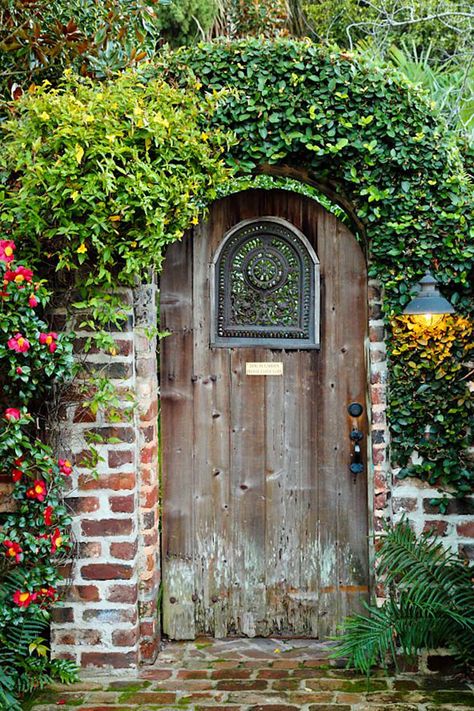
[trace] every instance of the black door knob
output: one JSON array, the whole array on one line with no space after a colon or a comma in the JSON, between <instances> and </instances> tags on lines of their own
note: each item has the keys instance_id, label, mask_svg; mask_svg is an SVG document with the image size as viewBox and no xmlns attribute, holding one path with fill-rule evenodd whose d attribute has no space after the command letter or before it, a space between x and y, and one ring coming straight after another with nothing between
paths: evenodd
<instances>
[{"instance_id":1,"label":"black door knob","mask_svg":"<svg viewBox=\"0 0 474 711\"><path fill-rule=\"evenodd\" d=\"M352 417L356 417L356 418L361 416L364 410L363 406L360 403L354 402L350 404L349 404L347 409L349 413Z\"/></svg>"}]
</instances>

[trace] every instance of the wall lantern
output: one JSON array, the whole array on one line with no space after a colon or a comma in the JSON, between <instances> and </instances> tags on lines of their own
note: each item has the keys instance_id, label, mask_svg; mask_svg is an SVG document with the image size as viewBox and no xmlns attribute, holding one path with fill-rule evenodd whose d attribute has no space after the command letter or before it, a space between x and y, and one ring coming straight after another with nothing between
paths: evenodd
<instances>
[{"instance_id":1,"label":"wall lantern","mask_svg":"<svg viewBox=\"0 0 474 711\"><path fill-rule=\"evenodd\" d=\"M403 315L414 317L417 321L422 323L429 327L438 322L444 315L456 312L449 301L440 294L437 281L428 270L419 282L419 292L407 305L403 311Z\"/></svg>"}]
</instances>

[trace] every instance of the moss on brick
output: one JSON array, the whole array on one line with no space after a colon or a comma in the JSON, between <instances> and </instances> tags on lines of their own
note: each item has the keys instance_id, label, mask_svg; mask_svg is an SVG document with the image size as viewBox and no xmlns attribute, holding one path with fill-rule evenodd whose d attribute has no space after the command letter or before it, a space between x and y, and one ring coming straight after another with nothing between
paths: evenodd
<instances>
[{"instance_id":1,"label":"moss on brick","mask_svg":"<svg viewBox=\"0 0 474 711\"><path fill-rule=\"evenodd\" d=\"M443 708L449 708L452 706L459 705L474 709L474 694L470 691L444 690L446 691L434 691L430 700L436 706Z\"/></svg>"},{"instance_id":2,"label":"moss on brick","mask_svg":"<svg viewBox=\"0 0 474 711\"><path fill-rule=\"evenodd\" d=\"M370 679L363 679L347 681L341 681L339 691L350 692L356 692L386 691L388 688L387 682L384 680L368 678Z\"/></svg>"},{"instance_id":3,"label":"moss on brick","mask_svg":"<svg viewBox=\"0 0 474 711\"><path fill-rule=\"evenodd\" d=\"M150 701L155 701L155 696L162 694L164 696L173 694L174 697L175 692L165 688L156 688L150 689L142 688L126 690L121 693L118 698L118 702L121 703L130 701L130 702L138 704L146 704L147 709L149 705L146 697L150 696ZM162 705L171 706L173 703L178 703L173 700L172 704L164 702Z\"/></svg>"},{"instance_id":4,"label":"moss on brick","mask_svg":"<svg viewBox=\"0 0 474 711\"><path fill-rule=\"evenodd\" d=\"M64 701L65 703L60 705L69 706L80 706L86 703L86 699L84 695L70 694L65 694L54 692L44 692L34 698L34 704L52 704L57 705L59 701ZM31 701L29 707L23 701L23 711L31 707Z\"/></svg>"},{"instance_id":5,"label":"moss on brick","mask_svg":"<svg viewBox=\"0 0 474 711\"><path fill-rule=\"evenodd\" d=\"M151 686L151 681L115 681L110 683L107 690L112 691L112 690L119 691L123 693L128 692L133 692L145 689Z\"/></svg>"},{"instance_id":6,"label":"moss on brick","mask_svg":"<svg viewBox=\"0 0 474 711\"><path fill-rule=\"evenodd\" d=\"M432 677L419 677L420 688L424 690L436 691L451 690L469 690L468 684L460 679L452 678L441 678L434 676Z\"/></svg>"}]
</instances>

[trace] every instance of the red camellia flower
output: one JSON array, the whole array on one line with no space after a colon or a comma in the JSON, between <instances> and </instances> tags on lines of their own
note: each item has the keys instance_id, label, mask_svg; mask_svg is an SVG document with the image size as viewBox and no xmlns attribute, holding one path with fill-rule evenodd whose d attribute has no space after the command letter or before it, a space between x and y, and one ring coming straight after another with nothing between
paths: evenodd
<instances>
[{"instance_id":1,"label":"red camellia flower","mask_svg":"<svg viewBox=\"0 0 474 711\"><path fill-rule=\"evenodd\" d=\"M73 469L70 461L66 459L64 460L59 458L58 463L60 470L64 475L68 476L72 473Z\"/></svg>"},{"instance_id":2,"label":"red camellia flower","mask_svg":"<svg viewBox=\"0 0 474 711\"><path fill-rule=\"evenodd\" d=\"M14 337L10 338L7 342L8 348L15 351L15 352L19 352L23 353L28 351L30 347L29 341L21 334L17 333Z\"/></svg>"},{"instance_id":3,"label":"red camellia flower","mask_svg":"<svg viewBox=\"0 0 474 711\"><path fill-rule=\"evenodd\" d=\"M16 373L19 375L23 374L23 369L21 367L17 367L16 369Z\"/></svg>"},{"instance_id":4,"label":"red camellia flower","mask_svg":"<svg viewBox=\"0 0 474 711\"><path fill-rule=\"evenodd\" d=\"M52 524L52 517L54 510L52 506L47 506L44 511L43 513L44 521L46 526L51 526Z\"/></svg>"},{"instance_id":5,"label":"red camellia flower","mask_svg":"<svg viewBox=\"0 0 474 711\"><path fill-rule=\"evenodd\" d=\"M55 599L57 595L57 592L55 588L51 586L47 587L43 587L38 590L38 596L45 598Z\"/></svg>"},{"instance_id":6,"label":"red camellia flower","mask_svg":"<svg viewBox=\"0 0 474 711\"><path fill-rule=\"evenodd\" d=\"M4 279L5 282L14 282L21 286L25 283L29 283L32 281L33 273L31 269L22 266L18 266L15 270L10 270L5 272Z\"/></svg>"},{"instance_id":7,"label":"red camellia flower","mask_svg":"<svg viewBox=\"0 0 474 711\"><path fill-rule=\"evenodd\" d=\"M23 551L21 547L18 543L9 540L5 540L3 543L7 550L6 550L5 554L7 558L14 558L17 563L21 562L23 556L22 555Z\"/></svg>"},{"instance_id":8,"label":"red camellia flower","mask_svg":"<svg viewBox=\"0 0 474 711\"><path fill-rule=\"evenodd\" d=\"M16 247L15 242L8 240L0 240L0 260L8 264L14 259L14 251Z\"/></svg>"},{"instance_id":9,"label":"red camellia flower","mask_svg":"<svg viewBox=\"0 0 474 711\"><path fill-rule=\"evenodd\" d=\"M37 479L33 482L33 486L26 491L26 497L30 499L35 499L41 502L43 502L46 497L47 491L45 481Z\"/></svg>"},{"instance_id":10,"label":"red camellia flower","mask_svg":"<svg viewBox=\"0 0 474 711\"><path fill-rule=\"evenodd\" d=\"M29 306L33 308L37 306L38 305L38 301L37 297L33 294L29 296L28 302Z\"/></svg>"},{"instance_id":11,"label":"red camellia flower","mask_svg":"<svg viewBox=\"0 0 474 711\"><path fill-rule=\"evenodd\" d=\"M27 607L37 599L37 593L24 592L17 590L13 595L13 599L14 603L20 607Z\"/></svg>"},{"instance_id":12,"label":"red camellia flower","mask_svg":"<svg viewBox=\"0 0 474 711\"><path fill-rule=\"evenodd\" d=\"M8 420L15 421L15 420L19 420L21 417L21 413L19 409L15 408L7 408L4 413L4 417Z\"/></svg>"},{"instance_id":13,"label":"red camellia flower","mask_svg":"<svg viewBox=\"0 0 474 711\"><path fill-rule=\"evenodd\" d=\"M63 543L63 537L58 528L57 527L51 537L51 553L55 553L57 549L61 547Z\"/></svg>"},{"instance_id":14,"label":"red camellia flower","mask_svg":"<svg viewBox=\"0 0 474 711\"><path fill-rule=\"evenodd\" d=\"M50 352L53 354L57 347L55 341L58 337L58 334L55 332L51 332L47 333L40 333L39 340L40 344L48 346Z\"/></svg>"},{"instance_id":15,"label":"red camellia flower","mask_svg":"<svg viewBox=\"0 0 474 711\"><path fill-rule=\"evenodd\" d=\"M21 468L23 464L24 460L24 456L19 456L14 462L14 467L12 471L12 477L14 482L16 482L20 480L23 474L23 472Z\"/></svg>"}]
</instances>

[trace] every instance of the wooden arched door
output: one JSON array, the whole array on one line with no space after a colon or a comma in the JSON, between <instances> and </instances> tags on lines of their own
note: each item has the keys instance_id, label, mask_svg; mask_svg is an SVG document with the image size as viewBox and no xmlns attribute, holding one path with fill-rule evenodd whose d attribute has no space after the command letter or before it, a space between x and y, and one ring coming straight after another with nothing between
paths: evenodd
<instances>
[{"instance_id":1,"label":"wooden arched door","mask_svg":"<svg viewBox=\"0 0 474 711\"><path fill-rule=\"evenodd\" d=\"M197 635L297 636L322 637L332 634L345 615L359 609L360 599L368 595L368 533L366 453L367 430L365 344L367 328L367 280L365 258L358 243L346 227L314 201L291 192L251 190L231 196L213 204L207 221L167 250L161 288L161 328L172 332L161 343L161 403L163 510L162 532L163 632L172 639L192 639ZM262 331L249 293L241 293L238 279L230 284L228 303L240 300L257 330L222 330L218 274L224 239L264 218L284 226L283 240L295 235L294 250L304 250L313 265L311 275L295 277L296 263L288 246L286 255L269 254L268 242L253 243L221 270L225 280L235 268L273 285L288 283L289 276L274 275L275 261L283 264L300 290L301 301L321 311L312 336L291 344L292 319L280 315L281 336ZM362 471L354 478L349 469L355 445L349 434L355 426L365 435L361 444ZM277 308L293 308L298 291L286 291ZM346 409L354 401L363 404L364 412L356 421ZM251 375L262 370L281 374Z\"/></svg>"}]
</instances>

